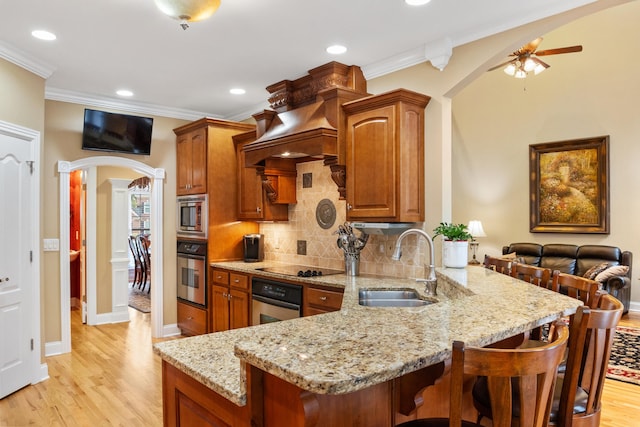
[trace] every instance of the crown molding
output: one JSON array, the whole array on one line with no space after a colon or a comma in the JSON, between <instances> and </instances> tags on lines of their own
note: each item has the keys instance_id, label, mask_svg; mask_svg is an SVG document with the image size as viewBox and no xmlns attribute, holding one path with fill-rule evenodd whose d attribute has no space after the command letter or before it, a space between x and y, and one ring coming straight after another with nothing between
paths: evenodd
<instances>
[{"instance_id":1,"label":"crown molding","mask_svg":"<svg viewBox=\"0 0 640 427\"><path fill-rule=\"evenodd\" d=\"M116 99L105 97L101 97L73 91L47 87L45 90L45 99L78 104L94 107L104 108L133 113L166 117L193 121L204 117L208 117L221 119L221 117L211 113L194 111L163 106L153 104L124 102Z\"/></svg>"},{"instance_id":2,"label":"crown molding","mask_svg":"<svg viewBox=\"0 0 640 427\"><path fill-rule=\"evenodd\" d=\"M0 41L0 57L33 73L46 80L55 72L57 68L32 56L16 48L5 42Z\"/></svg>"}]
</instances>

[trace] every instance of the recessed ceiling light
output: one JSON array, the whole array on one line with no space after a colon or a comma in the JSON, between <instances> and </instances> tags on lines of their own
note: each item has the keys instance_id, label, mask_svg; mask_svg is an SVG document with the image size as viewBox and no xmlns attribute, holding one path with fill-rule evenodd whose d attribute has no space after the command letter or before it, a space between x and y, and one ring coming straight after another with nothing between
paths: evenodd
<instances>
[{"instance_id":1,"label":"recessed ceiling light","mask_svg":"<svg viewBox=\"0 0 640 427\"><path fill-rule=\"evenodd\" d=\"M412 6L417 6L424 5L430 2L432 0L405 0L405 3Z\"/></svg>"},{"instance_id":2,"label":"recessed ceiling light","mask_svg":"<svg viewBox=\"0 0 640 427\"><path fill-rule=\"evenodd\" d=\"M133 92L129 90L121 89L123 90L119 90L115 93L117 93L117 95L125 97L129 97L133 96Z\"/></svg>"},{"instance_id":3,"label":"recessed ceiling light","mask_svg":"<svg viewBox=\"0 0 640 427\"><path fill-rule=\"evenodd\" d=\"M237 95L242 95L246 93L246 92L244 89L240 88L233 88L228 91L232 94Z\"/></svg>"},{"instance_id":4,"label":"recessed ceiling light","mask_svg":"<svg viewBox=\"0 0 640 427\"><path fill-rule=\"evenodd\" d=\"M43 30L35 30L31 33L33 37L43 40L50 41L57 39L56 35L50 32Z\"/></svg>"},{"instance_id":5,"label":"recessed ceiling light","mask_svg":"<svg viewBox=\"0 0 640 427\"><path fill-rule=\"evenodd\" d=\"M331 54L342 54L346 52L347 50L348 49L344 46L340 45L334 45L327 47L326 51Z\"/></svg>"}]
</instances>

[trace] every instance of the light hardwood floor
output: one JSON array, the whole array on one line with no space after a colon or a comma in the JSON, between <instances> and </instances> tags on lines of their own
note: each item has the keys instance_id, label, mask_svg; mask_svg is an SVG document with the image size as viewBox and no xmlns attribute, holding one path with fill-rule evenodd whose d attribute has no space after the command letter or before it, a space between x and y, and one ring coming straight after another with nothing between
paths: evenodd
<instances>
[{"instance_id":1,"label":"light hardwood floor","mask_svg":"<svg viewBox=\"0 0 640 427\"><path fill-rule=\"evenodd\" d=\"M161 369L161 359L153 353L150 331L150 315L130 309L131 323L87 327L81 324L79 311L72 311L72 353L45 358L49 369L50 379L35 385L24 388L0 401L0 426L156 426L162 426ZM640 426L640 386L607 379L605 386L601 427L625 427ZM640 327L640 313L623 316L621 325Z\"/></svg>"}]
</instances>

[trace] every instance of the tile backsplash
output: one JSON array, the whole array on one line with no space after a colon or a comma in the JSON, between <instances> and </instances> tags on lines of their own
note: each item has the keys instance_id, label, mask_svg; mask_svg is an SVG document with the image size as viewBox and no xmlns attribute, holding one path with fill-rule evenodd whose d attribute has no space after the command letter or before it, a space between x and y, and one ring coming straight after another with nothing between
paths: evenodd
<instances>
[{"instance_id":1,"label":"tile backsplash","mask_svg":"<svg viewBox=\"0 0 640 427\"><path fill-rule=\"evenodd\" d=\"M265 259L289 263L336 269L344 269L344 253L337 245L337 236L338 225L344 223L346 218L346 202L339 199L337 187L331 178L330 168L323 165L322 160L297 164L296 194L297 203L289 205L289 221L276 223L260 223L260 232L265 236ZM418 241L416 236L408 236L403 243L403 255L400 261L393 261L391 257L398 236L371 235L360 257L360 275L380 275L396 277L423 277L425 258L429 254L426 243L423 238ZM334 224L327 229L321 228L316 217L316 209L320 201L329 199L336 208L336 219ZM306 241L306 255L299 255L299 241ZM421 227L423 223L417 223L416 227Z\"/></svg>"}]
</instances>

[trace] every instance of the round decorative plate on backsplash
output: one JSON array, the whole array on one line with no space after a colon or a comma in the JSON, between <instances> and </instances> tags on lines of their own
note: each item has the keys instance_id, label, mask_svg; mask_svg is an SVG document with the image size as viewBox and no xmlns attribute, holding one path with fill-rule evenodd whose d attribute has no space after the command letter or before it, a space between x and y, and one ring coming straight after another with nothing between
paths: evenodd
<instances>
[{"instance_id":1,"label":"round decorative plate on backsplash","mask_svg":"<svg viewBox=\"0 0 640 427\"><path fill-rule=\"evenodd\" d=\"M318 224L321 228L326 229L330 228L334 225L336 218L336 210L335 206L331 200L327 199L322 199L318 204L316 208L316 219Z\"/></svg>"}]
</instances>

